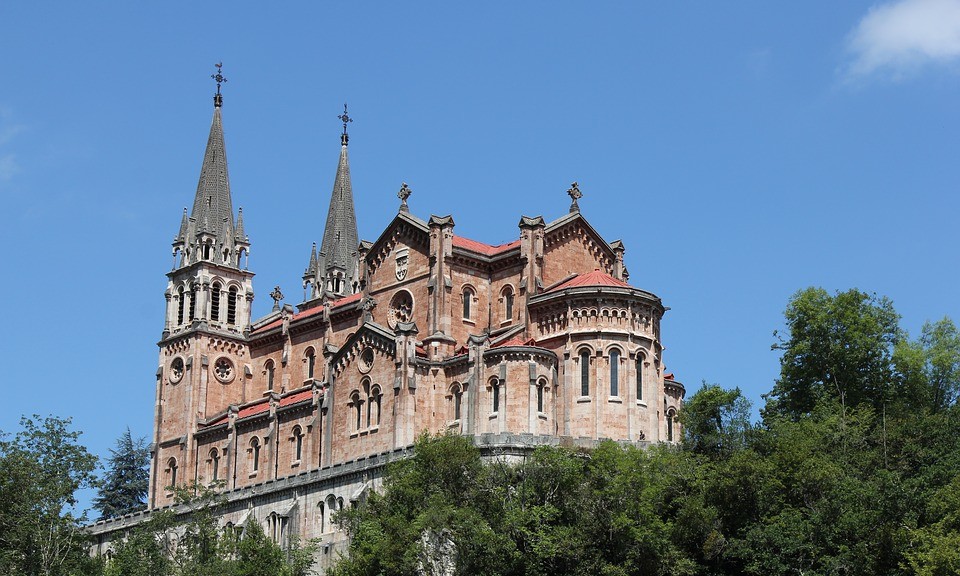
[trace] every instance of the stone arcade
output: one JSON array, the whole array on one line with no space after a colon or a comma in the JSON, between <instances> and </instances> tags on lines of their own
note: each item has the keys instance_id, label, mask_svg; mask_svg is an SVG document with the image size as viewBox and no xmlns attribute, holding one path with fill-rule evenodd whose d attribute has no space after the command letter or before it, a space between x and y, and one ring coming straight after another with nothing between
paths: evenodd
<instances>
[{"instance_id":1,"label":"stone arcade","mask_svg":"<svg viewBox=\"0 0 960 576\"><path fill-rule=\"evenodd\" d=\"M222 99L217 88L212 124L191 212L184 211L173 245L175 266L167 275L166 312L158 363L148 511L92 526L99 552L154 510L173 505L172 485L219 483L227 501L221 522L239 525L255 520L281 545L293 535L321 539L319 570L345 549L345 537L330 521L334 512L376 489L387 461L407 456L418 433L451 431L472 437L487 455L519 456L540 444L591 444L604 438L639 444L678 440L676 416L684 394L684 387L664 370L659 325L665 309L657 295L629 285L622 242L606 242L580 213L578 184L570 186L570 211L555 219L520 216L516 241L494 246L456 235L452 216L415 217L408 205L410 187L401 186L399 212L374 241L359 241L348 160L347 115L344 110L340 154L320 250L314 244L303 277L305 300L294 309L275 288L273 313L252 321L253 275L245 266L250 245L240 213L233 210L222 126Z\"/></svg>"}]
</instances>

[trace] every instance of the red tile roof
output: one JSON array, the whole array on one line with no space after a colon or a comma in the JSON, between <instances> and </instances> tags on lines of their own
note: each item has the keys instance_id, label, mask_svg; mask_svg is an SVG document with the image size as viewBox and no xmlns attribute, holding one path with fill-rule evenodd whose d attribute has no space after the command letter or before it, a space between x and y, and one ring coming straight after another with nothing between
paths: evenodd
<instances>
[{"instance_id":1,"label":"red tile roof","mask_svg":"<svg viewBox=\"0 0 960 576\"><path fill-rule=\"evenodd\" d=\"M491 256L508 251L520 245L519 239L509 243L494 246L459 236L453 236L453 246L488 256Z\"/></svg>"},{"instance_id":2,"label":"red tile roof","mask_svg":"<svg viewBox=\"0 0 960 576\"><path fill-rule=\"evenodd\" d=\"M510 346L532 346L536 345L536 341L533 338L525 340L518 336L514 337L509 339L502 342L496 344L491 347L494 348Z\"/></svg>"},{"instance_id":3,"label":"red tile roof","mask_svg":"<svg viewBox=\"0 0 960 576\"><path fill-rule=\"evenodd\" d=\"M553 292L569 288L587 286L602 286L625 287L631 287L628 283L613 277L597 269L592 272L578 275L550 290L550 292Z\"/></svg>"},{"instance_id":4,"label":"red tile roof","mask_svg":"<svg viewBox=\"0 0 960 576\"><path fill-rule=\"evenodd\" d=\"M328 306L332 309L360 300L362 297L362 293L356 293L349 296L330 302ZM297 313L291 318L291 322L300 320L318 314L323 311L325 307L321 305ZM278 319L270 323L253 331L253 333L259 333L282 325L282 319Z\"/></svg>"},{"instance_id":5,"label":"red tile roof","mask_svg":"<svg viewBox=\"0 0 960 576\"><path fill-rule=\"evenodd\" d=\"M673 372L664 374L664 379L666 380L675 381L675 377Z\"/></svg>"},{"instance_id":6,"label":"red tile roof","mask_svg":"<svg viewBox=\"0 0 960 576\"><path fill-rule=\"evenodd\" d=\"M264 399L253 405L241 409L238 414L237 418L239 419L263 413L268 412L270 407L268 401Z\"/></svg>"},{"instance_id":7,"label":"red tile roof","mask_svg":"<svg viewBox=\"0 0 960 576\"><path fill-rule=\"evenodd\" d=\"M213 426L226 422L228 418L228 414L225 414L213 421L203 425L204 426L206 427Z\"/></svg>"},{"instance_id":8,"label":"red tile roof","mask_svg":"<svg viewBox=\"0 0 960 576\"><path fill-rule=\"evenodd\" d=\"M303 401L312 399L312 390L309 389L304 391L282 398L279 403L280 407L283 407L295 404Z\"/></svg>"}]
</instances>

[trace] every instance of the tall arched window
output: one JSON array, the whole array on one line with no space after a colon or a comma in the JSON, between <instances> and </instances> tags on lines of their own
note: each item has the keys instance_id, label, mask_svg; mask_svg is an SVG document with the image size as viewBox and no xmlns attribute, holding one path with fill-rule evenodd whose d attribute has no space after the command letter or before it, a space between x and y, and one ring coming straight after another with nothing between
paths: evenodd
<instances>
[{"instance_id":1,"label":"tall arched window","mask_svg":"<svg viewBox=\"0 0 960 576\"><path fill-rule=\"evenodd\" d=\"M475 296L473 290L469 287L465 287L462 294L463 312L463 319L468 320L472 319L472 303Z\"/></svg>"},{"instance_id":2,"label":"tall arched window","mask_svg":"<svg viewBox=\"0 0 960 576\"><path fill-rule=\"evenodd\" d=\"M495 413L499 412L501 399L500 395L501 391L501 383L498 378L494 378L490 380L491 392L491 401L492 399L491 411Z\"/></svg>"},{"instance_id":3,"label":"tall arched window","mask_svg":"<svg viewBox=\"0 0 960 576\"><path fill-rule=\"evenodd\" d=\"M227 323L230 325L236 325L236 319L238 291L235 286L231 286L228 293L227 314Z\"/></svg>"},{"instance_id":4,"label":"tall arched window","mask_svg":"<svg viewBox=\"0 0 960 576\"><path fill-rule=\"evenodd\" d=\"M317 519L320 528L319 533L321 534L325 533L326 528L325 505L322 501L317 506Z\"/></svg>"},{"instance_id":5,"label":"tall arched window","mask_svg":"<svg viewBox=\"0 0 960 576\"><path fill-rule=\"evenodd\" d=\"M540 380L537 384L537 411L540 413L544 412L544 396L546 381Z\"/></svg>"},{"instance_id":6,"label":"tall arched window","mask_svg":"<svg viewBox=\"0 0 960 576\"><path fill-rule=\"evenodd\" d=\"M451 388L451 394L450 398L452 403L452 420L459 420L461 417L462 391L461 385L455 382Z\"/></svg>"},{"instance_id":7,"label":"tall arched window","mask_svg":"<svg viewBox=\"0 0 960 576\"><path fill-rule=\"evenodd\" d=\"M609 352L610 374L610 395L614 397L619 396L619 370L620 354L618 350L613 349Z\"/></svg>"},{"instance_id":8,"label":"tall arched window","mask_svg":"<svg viewBox=\"0 0 960 576\"><path fill-rule=\"evenodd\" d=\"M218 480L219 472L219 462L220 458L218 450L215 448L210 451L210 460L211 472L210 476L213 482L215 482Z\"/></svg>"},{"instance_id":9,"label":"tall arched window","mask_svg":"<svg viewBox=\"0 0 960 576\"><path fill-rule=\"evenodd\" d=\"M265 365L266 378L268 390L274 390L275 378L275 364L273 360L268 360Z\"/></svg>"},{"instance_id":10,"label":"tall arched window","mask_svg":"<svg viewBox=\"0 0 960 576\"><path fill-rule=\"evenodd\" d=\"M259 469L260 451L261 446L258 438L254 437L250 443L251 465L251 471L256 473Z\"/></svg>"},{"instance_id":11,"label":"tall arched window","mask_svg":"<svg viewBox=\"0 0 960 576\"><path fill-rule=\"evenodd\" d=\"M211 320L218 322L220 321L220 299L221 287L220 283L216 282L211 287Z\"/></svg>"},{"instance_id":12,"label":"tall arched window","mask_svg":"<svg viewBox=\"0 0 960 576\"><path fill-rule=\"evenodd\" d=\"M185 294L183 286L177 288L178 302L177 324L182 325L184 320L185 300Z\"/></svg>"},{"instance_id":13,"label":"tall arched window","mask_svg":"<svg viewBox=\"0 0 960 576\"><path fill-rule=\"evenodd\" d=\"M674 438L674 428L675 412L671 409L667 411L666 419L667 431L667 441L673 442Z\"/></svg>"},{"instance_id":14,"label":"tall arched window","mask_svg":"<svg viewBox=\"0 0 960 576\"><path fill-rule=\"evenodd\" d=\"M169 485L171 487L176 486L177 482L177 475L178 467L177 462L175 458L169 458L167 465L168 469Z\"/></svg>"},{"instance_id":15,"label":"tall arched window","mask_svg":"<svg viewBox=\"0 0 960 576\"><path fill-rule=\"evenodd\" d=\"M380 426L381 421L381 409L382 393L379 385L376 385L371 388L368 400L368 427L372 425ZM372 408L373 414L373 418L371 422L370 412Z\"/></svg>"},{"instance_id":16,"label":"tall arched window","mask_svg":"<svg viewBox=\"0 0 960 576\"><path fill-rule=\"evenodd\" d=\"M590 354L588 350L582 350L579 355L580 367L580 374L581 396L590 396L590 365L589 367Z\"/></svg>"},{"instance_id":17,"label":"tall arched window","mask_svg":"<svg viewBox=\"0 0 960 576\"><path fill-rule=\"evenodd\" d=\"M503 289L502 295L503 305L503 315L502 322L509 322L513 320L514 302L514 293L511 286L508 286Z\"/></svg>"},{"instance_id":18,"label":"tall arched window","mask_svg":"<svg viewBox=\"0 0 960 576\"><path fill-rule=\"evenodd\" d=\"M316 358L314 349L311 347L306 350L305 355L305 361L306 379L313 379L315 371L315 364Z\"/></svg>"},{"instance_id":19,"label":"tall arched window","mask_svg":"<svg viewBox=\"0 0 960 576\"><path fill-rule=\"evenodd\" d=\"M300 426L295 426L293 429L293 438L295 446L295 461L300 461L302 457L303 439L304 435Z\"/></svg>"},{"instance_id":20,"label":"tall arched window","mask_svg":"<svg viewBox=\"0 0 960 576\"><path fill-rule=\"evenodd\" d=\"M337 509L337 501L335 496L331 494L326 499L326 510L327 518L325 523L326 525L326 531L333 531L334 524L333 523L333 517Z\"/></svg>"},{"instance_id":21,"label":"tall arched window","mask_svg":"<svg viewBox=\"0 0 960 576\"><path fill-rule=\"evenodd\" d=\"M197 299L197 290L195 285L192 285L190 291L189 317L189 320L192 321L195 319L196 303Z\"/></svg>"},{"instance_id":22,"label":"tall arched window","mask_svg":"<svg viewBox=\"0 0 960 576\"><path fill-rule=\"evenodd\" d=\"M643 368L644 360L642 356L638 352L636 363L636 396L638 401L643 401Z\"/></svg>"},{"instance_id":23,"label":"tall arched window","mask_svg":"<svg viewBox=\"0 0 960 576\"><path fill-rule=\"evenodd\" d=\"M350 402L352 406L354 415L354 430L358 432L361 428L362 420L362 403L359 391L354 390L350 397Z\"/></svg>"}]
</instances>

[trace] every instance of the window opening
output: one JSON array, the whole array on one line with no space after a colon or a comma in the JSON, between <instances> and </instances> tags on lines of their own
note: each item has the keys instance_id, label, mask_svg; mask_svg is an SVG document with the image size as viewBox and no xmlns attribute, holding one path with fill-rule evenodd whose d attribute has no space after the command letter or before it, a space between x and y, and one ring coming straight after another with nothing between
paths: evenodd
<instances>
[{"instance_id":1,"label":"window opening","mask_svg":"<svg viewBox=\"0 0 960 576\"><path fill-rule=\"evenodd\" d=\"M609 354L610 370L610 395L614 397L619 396L619 351L615 350L611 350Z\"/></svg>"},{"instance_id":2,"label":"window opening","mask_svg":"<svg viewBox=\"0 0 960 576\"><path fill-rule=\"evenodd\" d=\"M498 413L500 405L500 383L498 379L494 378L491 382L492 390L492 412Z\"/></svg>"},{"instance_id":3,"label":"window opening","mask_svg":"<svg viewBox=\"0 0 960 576\"><path fill-rule=\"evenodd\" d=\"M211 288L211 319L214 321L220 321L220 295L221 287L219 283L215 283Z\"/></svg>"},{"instance_id":4,"label":"window opening","mask_svg":"<svg viewBox=\"0 0 960 576\"><path fill-rule=\"evenodd\" d=\"M636 365L636 390L637 400L643 400L643 378L642 374L643 364L643 358L638 354Z\"/></svg>"},{"instance_id":5,"label":"window opening","mask_svg":"<svg viewBox=\"0 0 960 576\"><path fill-rule=\"evenodd\" d=\"M227 317L227 323L234 326L236 323L237 298L238 294L236 287L231 287L228 294Z\"/></svg>"},{"instance_id":6,"label":"window opening","mask_svg":"<svg viewBox=\"0 0 960 576\"><path fill-rule=\"evenodd\" d=\"M185 298L184 289L182 286L178 288L178 305L177 324L182 325L184 320Z\"/></svg>"},{"instance_id":7,"label":"window opening","mask_svg":"<svg viewBox=\"0 0 960 576\"><path fill-rule=\"evenodd\" d=\"M585 350L580 353L581 384L581 396L589 396L590 392L589 371L589 352Z\"/></svg>"}]
</instances>

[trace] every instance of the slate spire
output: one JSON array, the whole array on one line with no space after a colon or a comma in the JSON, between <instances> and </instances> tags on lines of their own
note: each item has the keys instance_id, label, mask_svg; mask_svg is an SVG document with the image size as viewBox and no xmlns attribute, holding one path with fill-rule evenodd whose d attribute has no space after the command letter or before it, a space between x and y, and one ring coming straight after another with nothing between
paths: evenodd
<instances>
[{"instance_id":1,"label":"slate spire","mask_svg":"<svg viewBox=\"0 0 960 576\"><path fill-rule=\"evenodd\" d=\"M342 296L352 294L357 265L357 252L359 241L352 191L348 154L347 123L353 121L347 114L347 108L345 103L343 114L339 116L343 124L343 132L341 136L341 149L320 250L318 266L322 277L317 284L323 287L321 293L325 291L337 296Z\"/></svg>"},{"instance_id":2,"label":"slate spire","mask_svg":"<svg viewBox=\"0 0 960 576\"><path fill-rule=\"evenodd\" d=\"M222 123L222 97L219 86L227 80L222 75L218 64L218 73L212 76L217 82L217 92L214 98L214 113L200 172L199 180L192 209L185 223L181 221L181 229L174 243L174 252L182 251L181 266L185 266L201 260L211 261L220 265L238 268L241 260L241 252L249 251L249 242L242 228L242 216L236 220L236 230L231 194Z\"/></svg>"}]
</instances>

